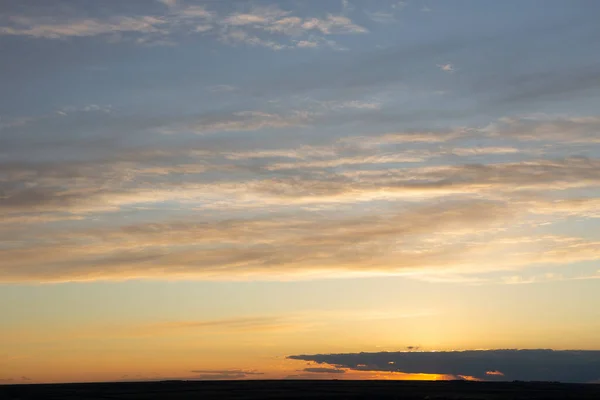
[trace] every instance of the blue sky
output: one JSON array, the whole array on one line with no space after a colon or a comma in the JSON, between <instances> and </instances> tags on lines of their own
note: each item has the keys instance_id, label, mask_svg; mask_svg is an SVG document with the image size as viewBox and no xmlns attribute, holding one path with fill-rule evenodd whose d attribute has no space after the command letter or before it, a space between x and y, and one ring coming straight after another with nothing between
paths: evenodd
<instances>
[{"instance_id":1,"label":"blue sky","mask_svg":"<svg viewBox=\"0 0 600 400\"><path fill-rule=\"evenodd\" d=\"M600 115L597 110L600 98L600 3L593 1L349 1L4 0L0 9L0 282L0 315L8 324L0 354L0 380L31 376L38 381L105 380L132 373L168 377L201 370L261 370L269 377L283 377L296 367L271 364L286 355L402 348L418 344L429 349L520 348L600 349L597 337L600 265ZM68 372L98 353L118 357L132 337L142 337L133 351L138 358L117 368L109 360L81 376ZM47 371L54 349L69 350L73 340L80 340L81 358L63 357L55 371ZM194 362L206 347L195 349L194 334L213 347L202 365ZM145 359L151 348L162 351L164 364ZM106 342L90 344L89 338L108 330ZM278 332L270 346L257 337ZM52 332L45 341L29 331ZM445 337L437 332L443 324L450 326ZM364 315L379 316L365 326ZM484 318L487 326L471 322Z\"/></svg>"}]
</instances>

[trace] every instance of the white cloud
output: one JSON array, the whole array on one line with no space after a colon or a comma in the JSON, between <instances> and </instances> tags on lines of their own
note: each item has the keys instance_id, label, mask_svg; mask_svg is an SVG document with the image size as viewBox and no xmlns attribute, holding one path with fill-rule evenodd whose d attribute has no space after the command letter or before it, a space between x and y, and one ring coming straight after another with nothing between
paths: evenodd
<instances>
[{"instance_id":1,"label":"white cloud","mask_svg":"<svg viewBox=\"0 0 600 400\"><path fill-rule=\"evenodd\" d=\"M333 34L364 33L369 31L365 28L353 23L350 19L344 16L337 16L329 14L325 19L312 18L305 20L301 26L306 30L317 30L326 35Z\"/></svg>"},{"instance_id":2,"label":"white cloud","mask_svg":"<svg viewBox=\"0 0 600 400\"><path fill-rule=\"evenodd\" d=\"M442 71L449 72L454 72L455 70L453 64L449 63L445 63L447 64L438 64L438 66Z\"/></svg>"},{"instance_id":3,"label":"white cloud","mask_svg":"<svg viewBox=\"0 0 600 400\"><path fill-rule=\"evenodd\" d=\"M292 36L298 36L302 34L303 30L302 26L303 20L298 17L286 17L280 19L265 27L266 30L271 32L280 33Z\"/></svg>"},{"instance_id":4,"label":"white cloud","mask_svg":"<svg viewBox=\"0 0 600 400\"><path fill-rule=\"evenodd\" d=\"M296 42L296 46L302 48L315 48L319 46L319 43L314 41L313 41L301 40L303 41L298 41Z\"/></svg>"},{"instance_id":5,"label":"white cloud","mask_svg":"<svg viewBox=\"0 0 600 400\"><path fill-rule=\"evenodd\" d=\"M216 14L214 12L207 10L204 6L196 5L192 5L194 6L189 6L185 8L178 10L176 14L177 16L182 18L197 19L206 19L204 20L215 18Z\"/></svg>"},{"instance_id":6,"label":"white cloud","mask_svg":"<svg viewBox=\"0 0 600 400\"><path fill-rule=\"evenodd\" d=\"M253 46L262 46L277 50L293 48L315 48L324 45L337 50L343 50L338 44L319 35L351 34L368 32L365 28L354 23L345 16L329 14L326 18L302 18L291 15L291 12L272 7L255 8L250 13L234 13L224 18L220 23L224 30L220 34L221 41L232 44L241 43ZM282 42L281 35L297 38L290 41ZM268 39L263 38L264 34L268 34Z\"/></svg>"},{"instance_id":7,"label":"white cloud","mask_svg":"<svg viewBox=\"0 0 600 400\"><path fill-rule=\"evenodd\" d=\"M252 25L268 25L290 14L290 12L282 10L276 7L258 7L253 9L253 11L249 13L233 13L223 19L222 24L225 25L239 26Z\"/></svg>"}]
</instances>

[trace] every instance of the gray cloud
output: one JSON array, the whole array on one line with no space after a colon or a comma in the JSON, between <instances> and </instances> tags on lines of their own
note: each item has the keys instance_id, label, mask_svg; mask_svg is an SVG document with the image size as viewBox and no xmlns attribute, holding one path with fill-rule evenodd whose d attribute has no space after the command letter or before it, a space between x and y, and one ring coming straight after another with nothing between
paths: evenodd
<instances>
[{"instance_id":1,"label":"gray cloud","mask_svg":"<svg viewBox=\"0 0 600 400\"><path fill-rule=\"evenodd\" d=\"M311 361L323 364L333 365L337 368L344 368L359 370L452 375L457 377L468 376L486 380L514 380L535 381L588 382L596 381L600 376L600 351L579 351L573 350L563 351L545 350L482 350L447 352L399 352L299 355L288 356L289 359Z\"/></svg>"},{"instance_id":2,"label":"gray cloud","mask_svg":"<svg viewBox=\"0 0 600 400\"><path fill-rule=\"evenodd\" d=\"M316 367L308 367L310 368L305 368L302 370L303 372L314 373L342 374L346 372L345 370L341 369L334 368Z\"/></svg>"},{"instance_id":3,"label":"gray cloud","mask_svg":"<svg viewBox=\"0 0 600 400\"><path fill-rule=\"evenodd\" d=\"M524 141L543 141L555 143L589 144L600 143L600 118L591 116L557 116L540 114L520 117L504 117L481 130L493 137L513 139L514 138Z\"/></svg>"}]
</instances>

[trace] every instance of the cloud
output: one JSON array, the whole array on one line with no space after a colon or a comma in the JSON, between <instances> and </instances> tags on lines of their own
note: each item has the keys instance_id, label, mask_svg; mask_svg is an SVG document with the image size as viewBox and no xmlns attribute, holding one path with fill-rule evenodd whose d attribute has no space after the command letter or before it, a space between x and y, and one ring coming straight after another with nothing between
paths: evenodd
<instances>
[{"instance_id":1,"label":"cloud","mask_svg":"<svg viewBox=\"0 0 600 400\"><path fill-rule=\"evenodd\" d=\"M544 44L551 35L573 34L578 23L589 25L589 20L547 20L532 24L520 24L512 30L478 35L465 35L455 30L450 33L417 45L400 42L376 50L372 49L361 52L349 52L334 59L316 60L308 65L300 65L282 71L279 76L252 82L262 93L280 94L284 92L305 93L326 89L349 93L367 93L374 90L384 90L392 86L405 87L427 87L431 84L430 73L421 72L424 65L436 65L445 60L464 59L463 51L472 54L482 54L490 48L494 48L493 56L470 59L469 73L460 79L464 79L458 87L447 81L453 88L452 97L466 103L464 108L459 104L445 104L442 109L428 110L420 115L416 112L406 113L403 118L417 118L424 123L432 120L432 113L436 113L435 121L441 118L449 120L486 115L500 116L507 113L535 111L542 109L539 103L548 100L569 100L578 91L585 90L591 94L597 87L597 66L590 65L561 68L563 58ZM584 49L589 49L592 42L588 41L572 48L575 59L588 59ZM508 59L515 68L499 71L495 66L500 65ZM548 60L532 72L530 60ZM516 58L515 51L526 56Z\"/></svg>"},{"instance_id":2,"label":"cloud","mask_svg":"<svg viewBox=\"0 0 600 400\"><path fill-rule=\"evenodd\" d=\"M409 274L444 280L441 271L470 274L501 269L518 269L543 263L555 264L599 259L595 239L541 235L537 240L511 242L517 229L572 217L597 218L598 202L592 191L585 196L570 191L592 190L600 185L599 160L585 157L541 158L494 140L489 145L469 146L478 131L470 128L334 137L317 145L282 146L259 135L244 139L249 131L273 132L271 138L280 137L283 129L313 125L333 115L359 111L376 112L383 105L371 100L314 101L303 111L243 111L194 117L184 121L164 123L163 131L194 137L166 147L98 147L95 141L77 140L65 140L69 130L60 128L60 137L34 135L33 122L3 126L2 147L11 158L0 163L0 210L3 214L0 237L11 242L0 250L5 263L0 269L3 281L44 281L145 278L260 279L273 270L273 279L332 275ZM111 121L118 112L103 113L98 105L69 108L66 116L52 116L39 123L45 133L54 121L101 116ZM144 214L154 224L129 224L125 219L105 229L88 229L92 219L126 215L131 209ZM28 133L36 140L45 139L43 158L28 161L29 151ZM63 158L42 160L55 145L66 146ZM487 162L481 156L520 157L515 161ZM222 132L235 132L236 141L218 142ZM58 223L69 223L73 234L66 234ZM144 210L161 209L161 218ZM363 209L364 214L346 213L352 209ZM478 281L470 276L460 278L465 282ZM265 219L267 209L278 212ZM172 218L171 209L181 213Z\"/></svg>"},{"instance_id":3,"label":"cloud","mask_svg":"<svg viewBox=\"0 0 600 400\"><path fill-rule=\"evenodd\" d=\"M192 5L180 9L176 12L175 16L180 19L190 19L203 21L208 22L217 16L215 13L206 9L203 5Z\"/></svg>"},{"instance_id":4,"label":"cloud","mask_svg":"<svg viewBox=\"0 0 600 400\"><path fill-rule=\"evenodd\" d=\"M301 48L313 48L326 45L335 49L339 49L336 43L318 35L335 35L361 33L368 32L365 28L354 23L346 16L329 14L324 18L302 18L291 15L291 11L285 11L273 6L267 7L255 7L250 12L242 13L233 13L223 19L220 23L223 29L220 35L220 40L226 43L268 47L274 50L281 50L294 47ZM280 34L294 38L292 41L282 43L279 39ZM269 34L268 39L260 36L265 34ZM295 39L303 36L303 39Z\"/></svg>"},{"instance_id":5,"label":"cloud","mask_svg":"<svg viewBox=\"0 0 600 400\"><path fill-rule=\"evenodd\" d=\"M188 128L195 133L200 134L233 131L254 131L267 128L281 128L304 125L311 120L311 114L306 112L297 111L286 115L270 113L258 111L241 111L224 118L210 118L202 119Z\"/></svg>"},{"instance_id":6,"label":"cloud","mask_svg":"<svg viewBox=\"0 0 600 400\"><path fill-rule=\"evenodd\" d=\"M364 147L374 147L384 145L419 143L441 143L453 140L467 135L467 132L460 130L456 130L454 131L445 131L437 132L433 131L427 132L405 132L389 133L381 135L350 137L339 139L343 143L350 143Z\"/></svg>"},{"instance_id":7,"label":"cloud","mask_svg":"<svg viewBox=\"0 0 600 400\"><path fill-rule=\"evenodd\" d=\"M326 35L333 34L365 33L369 31L365 28L353 23L350 19L344 16L337 16L329 14L325 19L312 18L304 21L301 26L306 30L317 30Z\"/></svg>"},{"instance_id":8,"label":"cloud","mask_svg":"<svg viewBox=\"0 0 600 400\"><path fill-rule=\"evenodd\" d=\"M485 374L489 376L503 376L505 375L501 372L496 370L492 370L490 371L486 371L486 373Z\"/></svg>"},{"instance_id":9,"label":"cloud","mask_svg":"<svg viewBox=\"0 0 600 400\"><path fill-rule=\"evenodd\" d=\"M589 218L600 218L600 199L593 197L582 198L575 198L552 200L533 200L529 203L530 211L535 214L551 214L565 216L575 216Z\"/></svg>"},{"instance_id":10,"label":"cloud","mask_svg":"<svg viewBox=\"0 0 600 400\"><path fill-rule=\"evenodd\" d=\"M190 372L198 375L192 377L191 379L200 380L233 380L253 377L263 375L263 373L251 370L232 369L230 370L194 370Z\"/></svg>"},{"instance_id":11,"label":"cloud","mask_svg":"<svg viewBox=\"0 0 600 400\"><path fill-rule=\"evenodd\" d=\"M545 263L555 265L600 259L597 241L589 235L548 235L555 223L577 218L598 218L598 200L594 190L600 186L600 160L587 156L554 157L535 146L522 146L521 140L499 128L455 127L433 130L353 131L351 136L336 122L358 114L378 116L387 104L372 97L328 99L299 99L292 109L275 104L269 107L133 122L116 109L98 105L63 107L67 116L52 114L38 118L3 120L0 167L0 238L6 243L1 249L0 279L6 282L114 279L302 279L331 276L404 275L416 279L472 284L486 280L477 274L502 270L521 270ZM569 123L585 124L575 131L592 132L593 117L569 118ZM125 218L136 213L137 224Z\"/></svg>"},{"instance_id":12,"label":"cloud","mask_svg":"<svg viewBox=\"0 0 600 400\"><path fill-rule=\"evenodd\" d=\"M571 158L562 160L540 160L514 163L476 164L419 168L414 169L406 168L388 169L384 171L348 171L341 174L334 174L316 177L300 177L272 179L264 182L264 186L259 183L255 190L268 194L289 197L326 197L345 194L373 191L384 191L388 194L418 192L424 195L440 193L481 193L491 191L520 192L534 189L545 190L563 190L568 188L593 187L600 183L600 175L597 170L600 165L598 160L583 158ZM369 180L359 179L368 176Z\"/></svg>"},{"instance_id":13,"label":"cloud","mask_svg":"<svg viewBox=\"0 0 600 400\"><path fill-rule=\"evenodd\" d=\"M513 138L522 141L527 141L559 143L581 144L590 143L588 144L600 143L600 118L596 116L574 116L539 114L535 114L517 117L506 117L490 124L483 128L482 132L492 137Z\"/></svg>"},{"instance_id":14,"label":"cloud","mask_svg":"<svg viewBox=\"0 0 600 400\"><path fill-rule=\"evenodd\" d=\"M315 362L353 370L383 371L411 373L441 374L455 376L469 376L485 380L495 379L506 380L579 382L585 383L597 380L600 375L600 351L550 350L473 350L469 351L439 352L401 352L298 355L289 356L290 359Z\"/></svg>"},{"instance_id":15,"label":"cloud","mask_svg":"<svg viewBox=\"0 0 600 400\"><path fill-rule=\"evenodd\" d=\"M231 370L193 370L190 372L195 373L216 374L228 374L243 373L247 375L262 375L265 373L254 371L255 370L250 371L246 370L235 369Z\"/></svg>"},{"instance_id":16,"label":"cloud","mask_svg":"<svg viewBox=\"0 0 600 400\"><path fill-rule=\"evenodd\" d=\"M71 106L63 107L56 112L63 116L74 113L89 112L100 112L109 113L113 110L111 105L102 105L90 104L88 105L79 107Z\"/></svg>"},{"instance_id":17,"label":"cloud","mask_svg":"<svg viewBox=\"0 0 600 400\"><path fill-rule=\"evenodd\" d=\"M69 37L81 37L102 35L123 32L152 33L162 33L162 25L167 22L160 17L146 16L131 17L119 16L115 16L107 20L85 19L70 21L55 21L52 19L34 19L30 17L14 17L11 19L14 23L13 27L4 26L0 26L0 35L11 35L30 36L35 38L56 39L61 39Z\"/></svg>"},{"instance_id":18,"label":"cloud","mask_svg":"<svg viewBox=\"0 0 600 400\"><path fill-rule=\"evenodd\" d=\"M220 35L220 40L225 43L232 44L245 44L251 46L258 46L265 47L269 48L273 50L282 50L290 47L288 45L279 43L272 40L266 40L254 35L240 29L236 29L234 30L229 30L225 32Z\"/></svg>"},{"instance_id":19,"label":"cloud","mask_svg":"<svg viewBox=\"0 0 600 400\"><path fill-rule=\"evenodd\" d=\"M482 263L485 259L485 270L511 268L538 262L562 263L600 258L597 243L580 240L548 240L522 247L520 239L513 243L491 242L484 237L478 242L463 241L473 236L495 231L510 223L515 211L500 203L471 202L413 208L402 212L353 218L321 219L304 219L299 215L281 219L205 221L132 226L117 230L82 231L27 238L34 243L20 242L15 246L0 250L4 262L0 269L0 279L4 281L56 281L146 278L257 279L277 279L337 275L358 276L397 273L417 274L421 272L445 271L482 272ZM202 328L277 329L288 324L280 321L251 320L174 322L173 328L196 327ZM490 263L489 256L500 251L504 256ZM421 242L424 234L429 236L427 242ZM12 238L19 238L14 230Z\"/></svg>"},{"instance_id":20,"label":"cloud","mask_svg":"<svg viewBox=\"0 0 600 400\"><path fill-rule=\"evenodd\" d=\"M306 48L314 48L319 46L319 42L307 40L296 41L296 46L301 48L305 47Z\"/></svg>"},{"instance_id":21,"label":"cloud","mask_svg":"<svg viewBox=\"0 0 600 400\"><path fill-rule=\"evenodd\" d=\"M198 33L202 33L207 32L213 29L213 27L212 25L204 24L199 24L201 25L197 25L193 30L193 32Z\"/></svg>"},{"instance_id":22,"label":"cloud","mask_svg":"<svg viewBox=\"0 0 600 400\"><path fill-rule=\"evenodd\" d=\"M232 13L223 20L223 25L238 26L244 26L249 25L260 26L269 25L281 20L284 17L288 16L291 12L284 11L274 6L269 7L256 7L249 13Z\"/></svg>"},{"instance_id":23,"label":"cloud","mask_svg":"<svg viewBox=\"0 0 600 400\"><path fill-rule=\"evenodd\" d=\"M346 372L345 370L341 369L334 368L314 367L308 367L310 368L305 368L302 370L303 372L314 373L319 373L338 374L342 374Z\"/></svg>"},{"instance_id":24,"label":"cloud","mask_svg":"<svg viewBox=\"0 0 600 400\"><path fill-rule=\"evenodd\" d=\"M449 72L454 72L455 70L453 64L449 63L445 63L447 64L438 64L438 66L442 71Z\"/></svg>"},{"instance_id":25,"label":"cloud","mask_svg":"<svg viewBox=\"0 0 600 400\"><path fill-rule=\"evenodd\" d=\"M132 42L147 45L174 45L182 34L195 33L215 37L223 43L235 45L242 44L280 50L291 48L308 48L326 45L335 48L339 48L334 42L318 35L335 35L361 33L367 33L366 28L358 25L345 16L329 14L323 18L315 17L300 18L292 15L292 11L283 10L275 6L255 7L245 12L218 12L210 10L203 5L186 5L175 0L159 0L170 12L166 15L161 14L135 15L120 15L118 7L114 9L112 14L102 18L84 17L85 12L74 8L70 10L73 16L69 18L55 17L42 17L35 14L35 7L31 14L10 16L4 23L0 20L0 35L27 36L32 38L61 39L81 37L106 36L110 41L127 40L122 34L134 35ZM281 35L296 37L296 40L282 40ZM83 14L78 19L77 14Z\"/></svg>"},{"instance_id":26,"label":"cloud","mask_svg":"<svg viewBox=\"0 0 600 400\"><path fill-rule=\"evenodd\" d=\"M174 329L206 329L239 332L258 332L277 331L298 328L298 325L279 317L242 317L238 318L195 321L178 321L162 323L147 328L152 329L161 329L165 330Z\"/></svg>"}]
</instances>

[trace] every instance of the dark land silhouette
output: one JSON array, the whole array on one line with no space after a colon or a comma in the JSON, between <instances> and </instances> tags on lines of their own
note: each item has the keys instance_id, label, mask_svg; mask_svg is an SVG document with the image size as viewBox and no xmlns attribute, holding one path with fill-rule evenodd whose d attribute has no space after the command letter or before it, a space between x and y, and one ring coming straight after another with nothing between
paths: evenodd
<instances>
[{"instance_id":1,"label":"dark land silhouette","mask_svg":"<svg viewBox=\"0 0 600 400\"><path fill-rule=\"evenodd\" d=\"M492 400L509 399L532 400L543 399L552 400L557 399L600 400L600 384L573 384L538 382L507 382L425 381L359 381L337 380L324 381L296 380L260 381L175 381L63 384L11 385L0 386L0 400L44 399L49 400L82 400L109 399L130 400L153 399L292 399L401 399L405 400L428 399L451 399Z\"/></svg>"}]
</instances>

